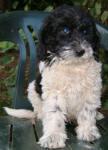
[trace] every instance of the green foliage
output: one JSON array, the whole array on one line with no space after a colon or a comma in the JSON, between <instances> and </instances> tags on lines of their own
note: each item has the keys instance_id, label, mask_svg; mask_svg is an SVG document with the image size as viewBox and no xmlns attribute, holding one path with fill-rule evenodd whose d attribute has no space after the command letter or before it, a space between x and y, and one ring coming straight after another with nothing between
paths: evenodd
<instances>
[{"instance_id":1,"label":"green foliage","mask_svg":"<svg viewBox=\"0 0 108 150\"><path fill-rule=\"evenodd\" d=\"M97 20L105 24L107 24L108 22L108 3L107 5L108 1L106 0L56 0L58 1L52 0L25 0L20 3L19 0L13 0L13 2L12 9L15 10L20 10L22 9L27 11L30 10L42 10L42 11L44 10L50 12L56 7L63 4L68 4L73 5L71 4L77 5L84 8L89 11L92 16Z\"/></svg>"},{"instance_id":2,"label":"green foliage","mask_svg":"<svg viewBox=\"0 0 108 150\"><path fill-rule=\"evenodd\" d=\"M48 6L47 9L46 7L44 11L47 12L52 12L54 10L53 6Z\"/></svg>"},{"instance_id":3,"label":"green foliage","mask_svg":"<svg viewBox=\"0 0 108 150\"><path fill-rule=\"evenodd\" d=\"M101 16L101 20L103 24L107 19L108 21L108 11L104 11Z\"/></svg>"},{"instance_id":4,"label":"green foliage","mask_svg":"<svg viewBox=\"0 0 108 150\"><path fill-rule=\"evenodd\" d=\"M100 15L101 14L101 10L102 6L101 3L97 2L95 4L95 10L96 16Z\"/></svg>"},{"instance_id":5,"label":"green foliage","mask_svg":"<svg viewBox=\"0 0 108 150\"><path fill-rule=\"evenodd\" d=\"M87 0L75 0L73 3L76 5L82 6L80 5L85 6L87 4Z\"/></svg>"},{"instance_id":6,"label":"green foliage","mask_svg":"<svg viewBox=\"0 0 108 150\"><path fill-rule=\"evenodd\" d=\"M9 66L5 66L5 70L7 73L11 73L14 72L14 68L13 68Z\"/></svg>"},{"instance_id":7,"label":"green foliage","mask_svg":"<svg viewBox=\"0 0 108 150\"><path fill-rule=\"evenodd\" d=\"M3 65L11 63L14 59L15 58L7 55L5 56L3 56L2 59L1 64Z\"/></svg>"},{"instance_id":8,"label":"green foliage","mask_svg":"<svg viewBox=\"0 0 108 150\"><path fill-rule=\"evenodd\" d=\"M3 81L3 82L5 86L14 86L15 85L16 77L17 69L12 73L14 74L12 74Z\"/></svg>"},{"instance_id":9,"label":"green foliage","mask_svg":"<svg viewBox=\"0 0 108 150\"><path fill-rule=\"evenodd\" d=\"M0 52L4 53L10 50L11 49L15 48L16 47L14 43L6 41L2 41L4 42L0 42Z\"/></svg>"},{"instance_id":10,"label":"green foliage","mask_svg":"<svg viewBox=\"0 0 108 150\"><path fill-rule=\"evenodd\" d=\"M14 1L13 5L12 3L12 8L15 9L17 9L18 4L19 6L19 1Z\"/></svg>"}]
</instances>

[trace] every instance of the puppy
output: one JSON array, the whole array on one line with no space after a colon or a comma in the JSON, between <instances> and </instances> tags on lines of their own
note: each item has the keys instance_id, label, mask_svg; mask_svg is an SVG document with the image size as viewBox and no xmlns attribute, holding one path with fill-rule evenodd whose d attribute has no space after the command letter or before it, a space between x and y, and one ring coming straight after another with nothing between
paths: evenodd
<instances>
[{"instance_id":1,"label":"puppy","mask_svg":"<svg viewBox=\"0 0 108 150\"><path fill-rule=\"evenodd\" d=\"M96 111L101 105L100 99L101 95L102 82L101 77L101 64L98 60L98 55L99 39L94 21L88 13L76 6L63 5L55 9L45 20L41 29L40 30L38 48L37 50L39 62L39 67L40 75L39 80L35 81L29 84L28 91L28 97L35 111L21 110L17 110L6 108L5 109L9 115L14 116L21 118L33 118L37 117L42 120L43 128L43 135L40 139L39 142L42 147L55 148L60 148L65 146L65 142L67 137L65 126L65 122L69 122L68 121L76 118L78 125L76 129L77 137L80 140L92 141L100 138L100 134L96 125L96 118L100 119L103 116Z\"/></svg>"}]
</instances>

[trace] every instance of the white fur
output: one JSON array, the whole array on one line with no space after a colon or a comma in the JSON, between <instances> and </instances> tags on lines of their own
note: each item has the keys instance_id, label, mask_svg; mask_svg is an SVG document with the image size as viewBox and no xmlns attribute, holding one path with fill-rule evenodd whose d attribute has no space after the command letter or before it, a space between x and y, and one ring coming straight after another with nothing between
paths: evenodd
<instances>
[{"instance_id":1,"label":"white fur","mask_svg":"<svg viewBox=\"0 0 108 150\"><path fill-rule=\"evenodd\" d=\"M103 119L104 117L104 115L99 112L97 112L96 119L99 120Z\"/></svg>"},{"instance_id":2,"label":"white fur","mask_svg":"<svg viewBox=\"0 0 108 150\"><path fill-rule=\"evenodd\" d=\"M22 109L13 109L5 107L4 106L5 111L9 114L7 115L13 116L19 118L25 118L29 119L34 118L36 117L34 113L34 112L28 110Z\"/></svg>"},{"instance_id":3,"label":"white fur","mask_svg":"<svg viewBox=\"0 0 108 150\"><path fill-rule=\"evenodd\" d=\"M43 117L42 108L42 101L39 94L35 91L35 81L32 81L29 85L27 90L28 92L28 98L32 105L34 109L34 112L38 118L39 119L41 119Z\"/></svg>"},{"instance_id":4,"label":"white fur","mask_svg":"<svg viewBox=\"0 0 108 150\"><path fill-rule=\"evenodd\" d=\"M42 101L39 95L35 90L35 81L32 81L29 85L27 90L28 92L28 98L34 109L34 111L27 110L23 109L13 109L5 107L4 108L8 115L20 118L25 118L30 119L35 118L37 117L38 119L42 118L43 114L42 113Z\"/></svg>"},{"instance_id":5,"label":"white fur","mask_svg":"<svg viewBox=\"0 0 108 150\"><path fill-rule=\"evenodd\" d=\"M56 139L53 139L54 146L50 146L51 142L49 139L50 137L52 140L52 135L55 135L57 129L58 135L62 133L64 133L66 138L65 125L64 127L64 125L66 120L70 120L74 118L77 119L78 125L77 129L76 130L78 139L90 141L97 139L101 136L100 135L96 126L96 122L97 108L99 108L101 104L100 100L102 84L101 83L101 63L96 62L91 56L88 60L88 56L86 54L87 58L86 60L86 56L82 61L73 63L73 60L68 60L56 61L50 68L49 66L45 68L42 74L42 82L41 80L43 95L42 93L42 98L44 101L42 108L43 107L44 118L43 121L43 132L44 134L40 141L41 146L52 148L56 148L57 146ZM61 127L57 126L58 123L61 124ZM61 138L63 142L67 138L62 139L62 135ZM58 147L62 147L64 144L62 146L58 144ZM63 117L57 118L61 115ZM59 112L61 114L58 114L58 110Z\"/></svg>"},{"instance_id":6,"label":"white fur","mask_svg":"<svg viewBox=\"0 0 108 150\"><path fill-rule=\"evenodd\" d=\"M42 60L39 64L39 72L42 73L46 66L44 62Z\"/></svg>"},{"instance_id":7,"label":"white fur","mask_svg":"<svg viewBox=\"0 0 108 150\"><path fill-rule=\"evenodd\" d=\"M96 62L92 56L91 50L85 54L80 61L75 61L75 62L71 59L67 57L64 60L56 59L51 66L47 66L44 62L41 62L39 66L42 77L41 83L43 92L41 98L35 90L35 82L30 83L28 90L28 97L34 109L34 115L33 112L29 112L32 114L31 117L37 116L38 118L42 120L43 126L43 136L40 138L39 143L42 147L57 148L65 146L65 142L67 138L65 127L65 122L72 119L76 119L78 123L78 126L76 130L78 139L82 140L91 141L99 138L100 136L99 132L96 126L96 116L98 120L100 115L97 116L97 110L101 105L100 99L101 93L102 84L101 75L101 63ZM13 116L18 116L19 115L18 111L6 109L7 113ZM23 110L22 114L26 116L25 112Z\"/></svg>"}]
</instances>

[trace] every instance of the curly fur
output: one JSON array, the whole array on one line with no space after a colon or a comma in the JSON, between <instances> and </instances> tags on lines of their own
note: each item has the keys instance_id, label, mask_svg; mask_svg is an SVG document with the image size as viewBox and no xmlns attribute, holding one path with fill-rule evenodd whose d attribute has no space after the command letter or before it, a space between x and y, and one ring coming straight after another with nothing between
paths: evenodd
<instances>
[{"instance_id":1,"label":"curly fur","mask_svg":"<svg viewBox=\"0 0 108 150\"><path fill-rule=\"evenodd\" d=\"M28 97L34 108L34 112L30 112L24 109L24 114L27 119L27 116L34 118L37 117L42 120L43 128L43 136L40 138L39 143L42 147L57 148L64 147L67 136L65 128L65 122L73 119L77 119L78 126L76 129L77 134L77 138L81 140L92 141L96 139L100 138L100 134L96 125L96 118L100 119L103 117L96 111L101 105L100 99L101 95L102 82L101 77L101 63L97 61L98 59L98 55L99 39L95 25L94 21L88 13L76 6L63 5L59 7L52 13L47 17L40 31L39 38L39 42L37 51L38 55L40 76L36 83L34 81L29 84L28 91ZM9 115L16 116L21 118L20 110L13 110L8 108L5 109ZM35 83L36 85L36 91L35 88Z\"/></svg>"}]
</instances>

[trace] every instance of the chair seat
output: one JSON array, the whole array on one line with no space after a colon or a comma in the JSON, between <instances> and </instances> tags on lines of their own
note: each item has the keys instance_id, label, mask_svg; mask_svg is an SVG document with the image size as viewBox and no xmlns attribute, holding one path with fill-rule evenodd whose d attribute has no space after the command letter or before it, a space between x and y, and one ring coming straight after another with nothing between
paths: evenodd
<instances>
[{"instance_id":1,"label":"chair seat","mask_svg":"<svg viewBox=\"0 0 108 150\"><path fill-rule=\"evenodd\" d=\"M42 135L42 125L40 121L36 121L35 124L36 125L33 125L31 120L19 119L14 118L10 117L0 117L0 150L9 150L9 148L13 150L43 150L43 147L42 149L38 143L37 145L37 143L39 139ZM68 138L69 138L66 142L66 147L61 150L108 150L108 116L106 119L106 117L102 120L97 122L97 124L102 136L99 140L92 142L86 142L77 140L76 136L74 131L75 131L74 127L72 124L68 124L67 126L67 130ZM12 125L13 123L13 127Z\"/></svg>"}]
</instances>

